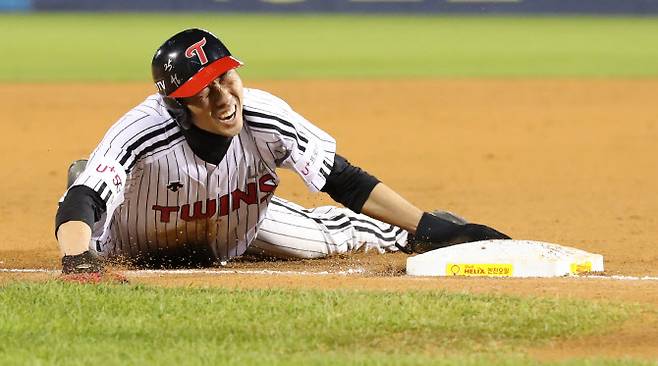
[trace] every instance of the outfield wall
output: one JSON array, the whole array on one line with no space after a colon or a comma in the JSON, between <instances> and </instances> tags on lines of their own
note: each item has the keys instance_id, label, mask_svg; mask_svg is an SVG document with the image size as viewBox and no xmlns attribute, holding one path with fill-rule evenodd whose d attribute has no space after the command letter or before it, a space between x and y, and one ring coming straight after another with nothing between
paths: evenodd
<instances>
[{"instance_id":1,"label":"outfield wall","mask_svg":"<svg viewBox=\"0 0 658 366\"><path fill-rule=\"evenodd\" d=\"M146 12L150 11L165 12L191 11L196 12L208 11L243 12L302 12L363 13L379 12L384 13L417 13L452 14L457 13L474 14L618 14L641 15L658 14L658 0L137 0L0 0L0 11L129 11Z\"/></svg>"}]
</instances>

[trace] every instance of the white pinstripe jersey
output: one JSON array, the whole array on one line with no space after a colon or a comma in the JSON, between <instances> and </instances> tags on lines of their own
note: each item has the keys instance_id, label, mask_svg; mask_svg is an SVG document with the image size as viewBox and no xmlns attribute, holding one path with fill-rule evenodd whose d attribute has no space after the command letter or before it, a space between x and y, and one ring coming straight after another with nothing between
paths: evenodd
<instances>
[{"instance_id":1,"label":"white pinstripe jersey","mask_svg":"<svg viewBox=\"0 0 658 366\"><path fill-rule=\"evenodd\" d=\"M243 254L249 244L255 237L268 205L279 182L276 167L289 168L298 173L312 191L320 191L332 167L335 151L335 140L295 112L282 100L264 91L244 88L244 125L240 133L233 138L226 154L218 165L208 163L195 156L177 124L166 110L160 95L152 95L125 115L111 127L90 157L86 168L73 185L85 185L95 190L106 203L107 211L101 220L95 224L93 237L102 253L109 255L137 256L150 253L174 251L181 247L206 247L218 261Z\"/></svg>"}]
</instances>

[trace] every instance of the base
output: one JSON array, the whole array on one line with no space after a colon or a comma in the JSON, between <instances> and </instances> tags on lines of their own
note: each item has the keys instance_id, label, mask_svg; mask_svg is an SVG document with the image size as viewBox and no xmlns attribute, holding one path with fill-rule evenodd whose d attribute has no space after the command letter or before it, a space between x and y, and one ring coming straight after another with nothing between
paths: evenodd
<instances>
[{"instance_id":1,"label":"base","mask_svg":"<svg viewBox=\"0 0 658 366\"><path fill-rule=\"evenodd\" d=\"M589 253L575 248L537 241L519 240L487 240L461 244L435 250L408 258L406 269L407 275L418 276L473 276L496 277L556 277L603 271L603 255Z\"/></svg>"}]
</instances>

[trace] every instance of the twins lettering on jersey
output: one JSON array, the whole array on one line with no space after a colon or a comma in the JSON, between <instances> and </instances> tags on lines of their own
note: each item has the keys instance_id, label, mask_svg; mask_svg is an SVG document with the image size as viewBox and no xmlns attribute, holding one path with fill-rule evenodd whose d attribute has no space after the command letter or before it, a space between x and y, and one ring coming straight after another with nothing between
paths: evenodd
<instances>
[{"instance_id":1,"label":"twins lettering on jersey","mask_svg":"<svg viewBox=\"0 0 658 366\"><path fill-rule=\"evenodd\" d=\"M170 222L172 213L178 214L182 220L186 222L210 218L218 214L218 217L226 216L232 211L238 210L243 202L248 205L256 204L265 202L270 195L274 192L277 186L275 178L271 174L266 174L258 179L258 188L255 182L247 184L246 192L237 189L230 193L222 196L217 199L209 199L205 200L205 210L204 207L204 201L197 201L191 204L184 204L180 206L169 206L153 205L152 209L160 213L160 222L165 223ZM259 198L259 192L264 194Z\"/></svg>"}]
</instances>

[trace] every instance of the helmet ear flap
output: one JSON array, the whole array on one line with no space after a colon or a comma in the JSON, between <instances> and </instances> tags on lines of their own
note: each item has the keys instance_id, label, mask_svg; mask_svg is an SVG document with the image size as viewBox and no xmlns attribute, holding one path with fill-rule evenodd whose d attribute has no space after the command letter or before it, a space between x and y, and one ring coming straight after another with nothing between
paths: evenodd
<instances>
[{"instance_id":1,"label":"helmet ear flap","mask_svg":"<svg viewBox=\"0 0 658 366\"><path fill-rule=\"evenodd\" d=\"M188 110L178 99L169 97L163 97L163 100L169 113L179 125L182 129L187 130L191 127L192 123L190 113Z\"/></svg>"}]
</instances>

